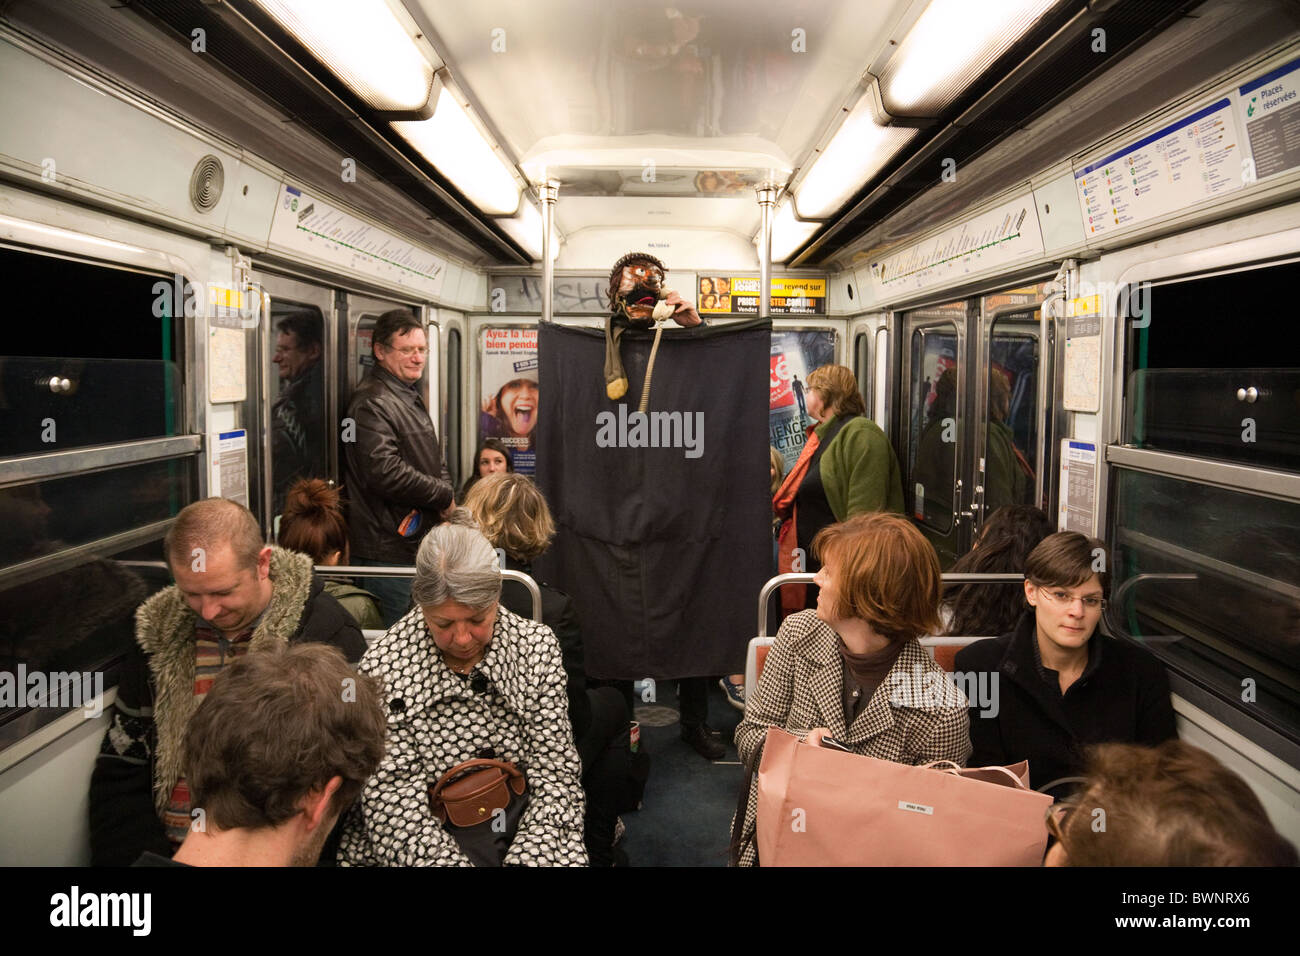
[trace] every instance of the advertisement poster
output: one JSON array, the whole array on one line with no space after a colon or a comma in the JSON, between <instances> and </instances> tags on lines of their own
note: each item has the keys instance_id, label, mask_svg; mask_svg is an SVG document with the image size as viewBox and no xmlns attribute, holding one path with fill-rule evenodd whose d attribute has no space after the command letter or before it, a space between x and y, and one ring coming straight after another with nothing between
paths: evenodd
<instances>
[{"instance_id":1,"label":"advertisement poster","mask_svg":"<svg viewBox=\"0 0 1300 956\"><path fill-rule=\"evenodd\" d=\"M539 407L537 327L511 326L481 330L481 392L479 442L486 438L499 438L510 451L515 471L531 476L537 471L534 437Z\"/></svg>"},{"instance_id":2,"label":"advertisement poster","mask_svg":"<svg viewBox=\"0 0 1300 956\"><path fill-rule=\"evenodd\" d=\"M806 436L805 428L814 422L807 414L805 392L807 375L819 366L834 363L835 332L827 330L773 332L771 336L769 424L770 444L782 454L787 474L801 454Z\"/></svg>"},{"instance_id":3,"label":"advertisement poster","mask_svg":"<svg viewBox=\"0 0 1300 956\"><path fill-rule=\"evenodd\" d=\"M697 309L701 315L757 315L759 311L759 278L752 276L716 276L700 275L697 281ZM774 316L789 315L826 315L827 281L825 277L776 277L771 280L770 314Z\"/></svg>"}]
</instances>

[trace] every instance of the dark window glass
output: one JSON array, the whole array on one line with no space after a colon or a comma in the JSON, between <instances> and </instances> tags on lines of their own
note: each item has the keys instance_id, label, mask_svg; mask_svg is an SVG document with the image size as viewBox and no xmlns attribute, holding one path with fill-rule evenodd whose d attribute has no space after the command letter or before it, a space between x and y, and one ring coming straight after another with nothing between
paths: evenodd
<instances>
[{"instance_id":1,"label":"dark window glass","mask_svg":"<svg viewBox=\"0 0 1300 956\"><path fill-rule=\"evenodd\" d=\"M9 283L5 340L0 357L0 457L26 455L108 443L174 435L183 432L182 377L177 361L181 351L176 334L179 324L169 316L176 304L173 277L155 276L32 253L0 248L0 274L22 279ZM79 307L54 306L71 296ZM165 296L154 288L167 288Z\"/></svg>"},{"instance_id":2,"label":"dark window glass","mask_svg":"<svg viewBox=\"0 0 1300 956\"><path fill-rule=\"evenodd\" d=\"M1128 371L1125 407L1125 441L1136 446L1281 469L1300 470L1300 338L1288 305L1300 280L1300 263L1282 265L1129 290L1130 313L1141 317L1129 326Z\"/></svg>"},{"instance_id":3,"label":"dark window glass","mask_svg":"<svg viewBox=\"0 0 1300 956\"><path fill-rule=\"evenodd\" d=\"M446 362L446 390L448 407L446 411L446 434L444 438L444 453L454 487L460 488L461 418L461 395L462 391L461 358L461 336L458 329L453 328L448 331L448 340Z\"/></svg>"},{"instance_id":4,"label":"dark window glass","mask_svg":"<svg viewBox=\"0 0 1300 956\"><path fill-rule=\"evenodd\" d=\"M859 385L860 393L870 416L872 409L872 405L870 393L870 384L872 369L870 355L870 341L867 333L859 333L855 339L855 365L854 372Z\"/></svg>"},{"instance_id":5,"label":"dark window glass","mask_svg":"<svg viewBox=\"0 0 1300 956\"><path fill-rule=\"evenodd\" d=\"M987 398L988 417L985 449L984 510L986 517L1005 505L1033 503L1035 474L1033 460L1036 455L1036 425L1037 381L1039 357L1036 313L1013 313L999 318L993 325L990 346L989 384Z\"/></svg>"},{"instance_id":6,"label":"dark window glass","mask_svg":"<svg viewBox=\"0 0 1300 956\"><path fill-rule=\"evenodd\" d=\"M148 462L93 473L54 478L15 487L0 489L0 569L48 558L70 549L171 518L195 497L197 458L190 458Z\"/></svg>"},{"instance_id":7,"label":"dark window glass","mask_svg":"<svg viewBox=\"0 0 1300 956\"><path fill-rule=\"evenodd\" d=\"M1117 631L1143 644L1186 675L1294 740L1300 739L1300 504L1196 483L1186 480L1118 469L1115 495L1114 574L1108 619ZM1195 580L1170 580L1160 575L1195 574ZM1135 581L1139 574L1154 577Z\"/></svg>"},{"instance_id":8,"label":"dark window glass","mask_svg":"<svg viewBox=\"0 0 1300 956\"><path fill-rule=\"evenodd\" d=\"M287 490L297 481L308 478L328 478L328 436L325 417L324 319L316 307L275 300L272 307L271 356L272 407L271 412L272 441L273 511L278 514L282 511Z\"/></svg>"},{"instance_id":9,"label":"dark window glass","mask_svg":"<svg viewBox=\"0 0 1300 956\"><path fill-rule=\"evenodd\" d=\"M908 471L911 480L905 484L905 497L909 500L913 517L937 531L946 532L952 528L953 499L956 477L956 450L959 433L957 417L957 336L952 324L914 329L911 345L911 379L909 383L909 440Z\"/></svg>"}]
</instances>

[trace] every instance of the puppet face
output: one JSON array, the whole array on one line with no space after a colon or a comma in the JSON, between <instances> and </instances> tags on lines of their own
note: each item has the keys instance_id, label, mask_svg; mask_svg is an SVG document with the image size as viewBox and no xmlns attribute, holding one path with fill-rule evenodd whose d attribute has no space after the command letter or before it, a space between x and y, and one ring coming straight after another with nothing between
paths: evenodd
<instances>
[{"instance_id":1,"label":"puppet face","mask_svg":"<svg viewBox=\"0 0 1300 956\"><path fill-rule=\"evenodd\" d=\"M647 324L652 321L652 312L661 295L664 279L663 272L651 262L634 260L623 267L622 274L615 303L630 320Z\"/></svg>"}]
</instances>

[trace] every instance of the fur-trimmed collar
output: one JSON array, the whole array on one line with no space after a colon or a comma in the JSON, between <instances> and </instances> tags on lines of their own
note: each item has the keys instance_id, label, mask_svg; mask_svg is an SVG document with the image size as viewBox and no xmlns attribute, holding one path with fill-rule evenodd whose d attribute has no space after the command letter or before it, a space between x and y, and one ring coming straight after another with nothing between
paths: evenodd
<instances>
[{"instance_id":1,"label":"fur-trimmed collar","mask_svg":"<svg viewBox=\"0 0 1300 956\"><path fill-rule=\"evenodd\" d=\"M136 640L149 659L156 690L154 708L157 742L154 757L154 801L159 812L166 808L173 788L183 774L183 743L185 730L196 707L194 693L195 671L195 629L199 619L173 585L155 594L138 609L136 616ZM275 547L272 554L269 575L272 585L271 598L251 637L250 650L286 642L297 632L311 588L313 563L309 556Z\"/></svg>"}]
</instances>

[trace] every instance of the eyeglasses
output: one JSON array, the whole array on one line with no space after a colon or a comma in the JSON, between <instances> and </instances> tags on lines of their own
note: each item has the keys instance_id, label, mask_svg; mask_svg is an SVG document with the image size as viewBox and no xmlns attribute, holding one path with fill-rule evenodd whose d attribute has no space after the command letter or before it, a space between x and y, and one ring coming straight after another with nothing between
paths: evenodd
<instances>
[{"instance_id":1,"label":"eyeglasses","mask_svg":"<svg viewBox=\"0 0 1300 956\"><path fill-rule=\"evenodd\" d=\"M388 345L383 346L390 350L398 353L405 358L410 358L418 354L423 357L427 355L429 351L428 347L408 347L398 348Z\"/></svg>"},{"instance_id":2,"label":"eyeglasses","mask_svg":"<svg viewBox=\"0 0 1300 956\"><path fill-rule=\"evenodd\" d=\"M1039 586L1039 593L1043 594L1053 603L1062 607L1069 607L1077 600L1081 601L1084 608L1090 611L1104 610L1107 605L1105 600L1096 596L1078 597L1062 589L1050 589Z\"/></svg>"}]
</instances>

